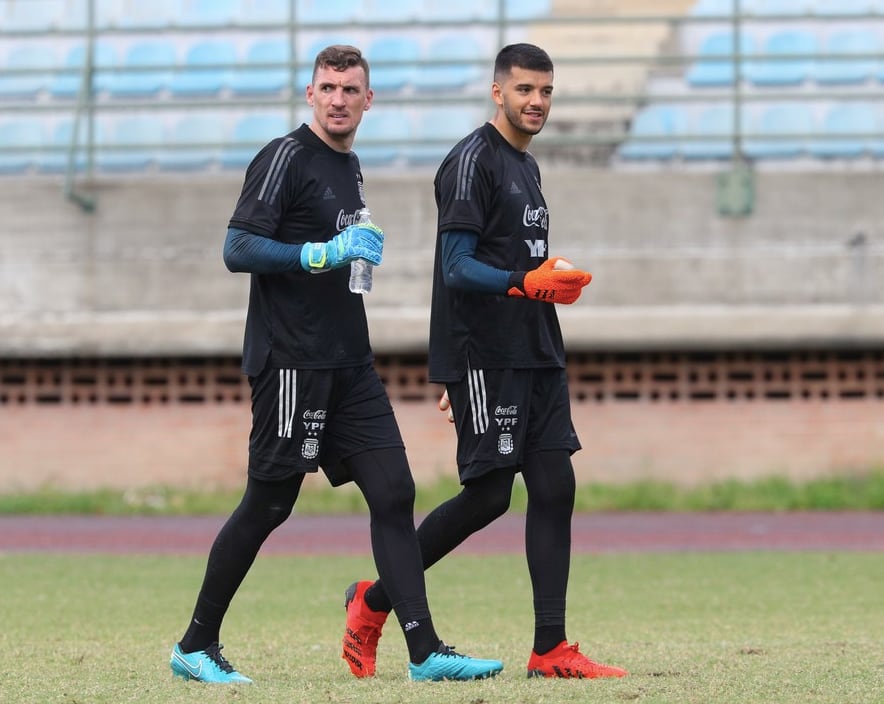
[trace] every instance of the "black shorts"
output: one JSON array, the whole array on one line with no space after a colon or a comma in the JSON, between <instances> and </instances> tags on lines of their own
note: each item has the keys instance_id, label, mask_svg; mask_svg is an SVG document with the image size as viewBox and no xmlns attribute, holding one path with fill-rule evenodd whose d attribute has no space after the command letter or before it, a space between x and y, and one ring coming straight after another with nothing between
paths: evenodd
<instances>
[{"instance_id":1,"label":"black shorts","mask_svg":"<svg viewBox=\"0 0 884 704\"><path fill-rule=\"evenodd\" d=\"M566 372L561 368L511 369L469 370L462 380L446 385L454 414L457 433L457 464L461 482L480 476L495 469L507 467L520 471L526 455L548 450L566 450L571 454L582 448L572 422Z\"/></svg>"},{"instance_id":2,"label":"black shorts","mask_svg":"<svg viewBox=\"0 0 884 704\"><path fill-rule=\"evenodd\" d=\"M297 473L314 472L321 466L333 487L352 480L346 466L346 459L365 450L397 447L404 449L402 437L384 386L372 365L362 367L324 370L266 369L256 377L249 377L252 392L252 426L249 443L249 476L266 481L284 480Z\"/></svg>"}]
</instances>

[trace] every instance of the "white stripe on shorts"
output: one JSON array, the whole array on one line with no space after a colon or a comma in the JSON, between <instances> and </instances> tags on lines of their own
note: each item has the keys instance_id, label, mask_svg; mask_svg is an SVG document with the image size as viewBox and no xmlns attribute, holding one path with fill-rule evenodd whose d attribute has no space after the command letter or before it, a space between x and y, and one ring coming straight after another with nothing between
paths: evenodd
<instances>
[{"instance_id":1,"label":"white stripe on shorts","mask_svg":"<svg viewBox=\"0 0 884 704\"><path fill-rule=\"evenodd\" d=\"M293 369L279 369L279 376L278 424L278 437L291 438L296 404L296 386L297 370Z\"/></svg>"},{"instance_id":2,"label":"white stripe on shorts","mask_svg":"<svg viewBox=\"0 0 884 704\"><path fill-rule=\"evenodd\" d=\"M487 398L484 379L484 371L468 369L469 394L474 433L477 435L483 434L487 431L489 423L487 409Z\"/></svg>"}]
</instances>

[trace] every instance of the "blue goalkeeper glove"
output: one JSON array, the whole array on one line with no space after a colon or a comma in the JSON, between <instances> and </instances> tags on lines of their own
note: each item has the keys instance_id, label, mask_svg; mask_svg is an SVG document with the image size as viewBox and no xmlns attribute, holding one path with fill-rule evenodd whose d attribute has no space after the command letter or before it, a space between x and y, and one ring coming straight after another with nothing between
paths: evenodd
<instances>
[{"instance_id":1,"label":"blue goalkeeper glove","mask_svg":"<svg viewBox=\"0 0 884 704\"><path fill-rule=\"evenodd\" d=\"M309 242L303 244L300 257L301 266L306 271L317 273L346 266L356 259L362 259L375 266L381 264L384 238L383 230L372 224L360 224L347 227L328 241L315 243Z\"/></svg>"}]
</instances>

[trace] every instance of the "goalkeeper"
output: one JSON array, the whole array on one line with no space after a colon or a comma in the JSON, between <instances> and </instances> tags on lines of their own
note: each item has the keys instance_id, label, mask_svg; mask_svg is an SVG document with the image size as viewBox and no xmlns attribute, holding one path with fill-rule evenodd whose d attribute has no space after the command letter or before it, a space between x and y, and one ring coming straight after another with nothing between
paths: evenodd
<instances>
[{"instance_id":1,"label":"goalkeeper","mask_svg":"<svg viewBox=\"0 0 884 704\"><path fill-rule=\"evenodd\" d=\"M429 381L445 384L457 435L457 464L463 491L434 509L417 529L425 570L508 509L515 475L521 472L528 494L525 546L533 593L535 628L526 670L529 676L589 678L624 676L627 671L590 660L567 638L565 618L575 480L570 455L581 448L571 418L563 341L554 304L572 304L592 277L559 258L548 258L549 213L540 185L540 172L527 147L548 118L553 87L553 64L545 51L528 43L503 47L496 60L491 96L497 107L493 118L460 141L443 161L434 180L438 215L429 346ZM347 627L343 643L344 654L359 648L361 668L348 659L355 676L373 674L375 651L385 618L393 605L384 582L360 581L346 590Z\"/></svg>"}]
</instances>

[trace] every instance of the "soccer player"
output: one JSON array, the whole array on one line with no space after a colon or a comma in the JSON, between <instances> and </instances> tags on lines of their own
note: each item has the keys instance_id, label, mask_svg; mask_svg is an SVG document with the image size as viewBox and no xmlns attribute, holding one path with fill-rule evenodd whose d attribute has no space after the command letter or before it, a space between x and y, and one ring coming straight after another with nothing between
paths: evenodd
<instances>
[{"instance_id":1,"label":"soccer player","mask_svg":"<svg viewBox=\"0 0 884 704\"><path fill-rule=\"evenodd\" d=\"M554 304L573 304L592 277L561 258L548 258L549 213L542 193L538 165L527 149L533 136L541 131L548 117L553 89L553 63L546 52L531 44L505 46L496 57L491 95L497 109L493 118L460 141L444 159L434 179L438 216L429 348L429 380L447 385L441 406L446 411L448 399L457 434L457 462L462 491L433 510L417 528L425 569L509 509L514 476L521 471L528 495L525 538L535 617L534 642L527 666L528 676L589 678L625 676L626 670L592 661L567 641L565 619L575 481L570 455L581 448L572 423L563 342ZM383 575L377 582L359 581L346 591L347 624L343 653L358 645L363 654L360 663L349 662L355 676L371 675L378 640L391 601Z\"/></svg>"},{"instance_id":2,"label":"soccer player","mask_svg":"<svg viewBox=\"0 0 884 704\"><path fill-rule=\"evenodd\" d=\"M352 224L365 202L360 164L351 148L359 123L372 102L368 64L356 47L333 45L318 53L306 98L313 111L311 123L275 139L261 149L247 169L242 190L229 224L223 258L230 271L252 274L242 367L251 385L252 411L247 484L241 501L215 539L190 623L171 653L171 670L179 677L215 683L251 683L221 654L220 631L225 613L267 536L290 516L306 473L322 468L333 487L353 480L363 493L370 512L373 555L403 629L409 654L408 675L413 680L464 680L495 676L503 667L499 661L470 658L445 645L435 631L427 601L421 557L413 519L414 484L392 407L374 367L362 297L348 290L349 264L358 257L378 266L382 261L383 233L377 226Z\"/></svg>"}]
</instances>

